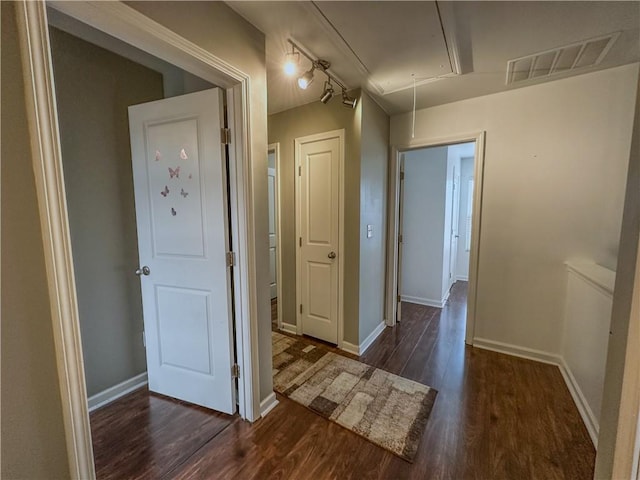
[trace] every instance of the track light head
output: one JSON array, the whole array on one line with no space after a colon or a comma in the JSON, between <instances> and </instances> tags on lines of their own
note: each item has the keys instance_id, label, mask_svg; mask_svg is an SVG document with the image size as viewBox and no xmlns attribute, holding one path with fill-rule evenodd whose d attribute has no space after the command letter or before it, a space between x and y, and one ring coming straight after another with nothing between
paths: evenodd
<instances>
[{"instance_id":1,"label":"track light head","mask_svg":"<svg viewBox=\"0 0 640 480\"><path fill-rule=\"evenodd\" d=\"M334 90L329 79L329 81L325 82L324 86L324 90L320 98L320 100L323 104L327 104L330 101L334 94Z\"/></svg>"},{"instance_id":2,"label":"track light head","mask_svg":"<svg viewBox=\"0 0 640 480\"><path fill-rule=\"evenodd\" d=\"M296 74L298 70L298 67L300 59L300 53L293 51L286 54L285 59L283 66L284 73L288 76L292 76Z\"/></svg>"},{"instance_id":3,"label":"track light head","mask_svg":"<svg viewBox=\"0 0 640 480\"><path fill-rule=\"evenodd\" d=\"M349 96L347 93L345 89L343 89L342 92L342 104L346 107L351 108L355 108L357 104L357 99Z\"/></svg>"},{"instance_id":4,"label":"track light head","mask_svg":"<svg viewBox=\"0 0 640 480\"><path fill-rule=\"evenodd\" d=\"M313 65L312 68L301 76L297 80L299 88L303 89L304 91L313 81L314 77L313 73L315 68Z\"/></svg>"}]
</instances>

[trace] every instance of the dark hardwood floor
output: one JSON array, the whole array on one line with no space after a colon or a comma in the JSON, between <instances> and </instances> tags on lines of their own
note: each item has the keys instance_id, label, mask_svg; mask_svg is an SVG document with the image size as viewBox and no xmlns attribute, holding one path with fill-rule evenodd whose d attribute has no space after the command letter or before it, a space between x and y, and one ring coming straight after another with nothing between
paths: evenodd
<instances>
[{"instance_id":1,"label":"dark hardwood floor","mask_svg":"<svg viewBox=\"0 0 640 480\"><path fill-rule=\"evenodd\" d=\"M466 282L457 282L449 301L443 310L403 303L403 322L393 329L387 329L359 360L431 386L439 391L414 463L408 463L286 398L279 397L280 403L268 416L252 425L238 419L139 391L93 413L91 417L98 478L199 479L520 479L592 479L596 453L558 369L553 366L468 347L463 343L466 308Z\"/></svg>"}]
</instances>

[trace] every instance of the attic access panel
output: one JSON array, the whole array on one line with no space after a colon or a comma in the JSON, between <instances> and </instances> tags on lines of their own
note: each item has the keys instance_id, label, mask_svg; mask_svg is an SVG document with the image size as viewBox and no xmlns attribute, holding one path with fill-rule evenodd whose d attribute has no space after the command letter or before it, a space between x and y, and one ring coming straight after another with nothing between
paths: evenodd
<instances>
[{"instance_id":1,"label":"attic access panel","mask_svg":"<svg viewBox=\"0 0 640 480\"><path fill-rule=\"evenodd\" d=\"M413 83L412 73L418 81L453 73L436 1L406 2L385 1L373 2L347 1L343 2L323 1L314 3L326 19L344 40L370 74L370 80L383 95L397 90L411 87Z\"/></svg>"}]
</instances>

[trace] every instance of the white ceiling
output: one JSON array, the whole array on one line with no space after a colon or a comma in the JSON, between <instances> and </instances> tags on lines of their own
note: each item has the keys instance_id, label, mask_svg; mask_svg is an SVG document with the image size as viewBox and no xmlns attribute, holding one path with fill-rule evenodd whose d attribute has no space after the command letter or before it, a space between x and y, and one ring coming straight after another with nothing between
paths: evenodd
<instances>
[{"instance_id":1,"label":"white ceiling","mask_svg":"<svg viewBox=\"0 0 640 480\"><path fill-rule=\"evenodd\" d=\"M290 49L286 39L293 39L314 56L331 62L330 71L350 88L364 88L390 114L409 111L413 106L413 82L416 78L416 107L423 108L542 82L550 79L534 79L507 87L505 80L508 60L614 32L622 32L600 65L557 75L554 79L640 61L640 2L544 1L453 2L443 1L343 1L339 2L279 1L229 1L228 5L266 34L268 97L268 109L270 114L315 101L322 93L324 76L316 72L316 81L305 91L298 89L294 79L284 76L281 67L284 54ZM308 69L310 65L305 60L301 68Z\"/></svg>"}]
</instances>

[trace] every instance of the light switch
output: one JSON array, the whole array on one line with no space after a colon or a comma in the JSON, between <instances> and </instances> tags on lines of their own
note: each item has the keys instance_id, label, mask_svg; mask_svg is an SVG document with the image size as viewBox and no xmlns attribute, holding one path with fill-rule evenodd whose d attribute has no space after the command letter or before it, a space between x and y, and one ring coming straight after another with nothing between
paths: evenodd
<instances>
[{"instance_id":1,"label":"light switch","mask_svg":"<svg viewBox=\"0 0 640 480\"><path fill-rule=\"evenodd\" d=\"M372 238L373 236L373 225L369 224L367 226L367 238Z\"/></svg>"}]
</instances>

